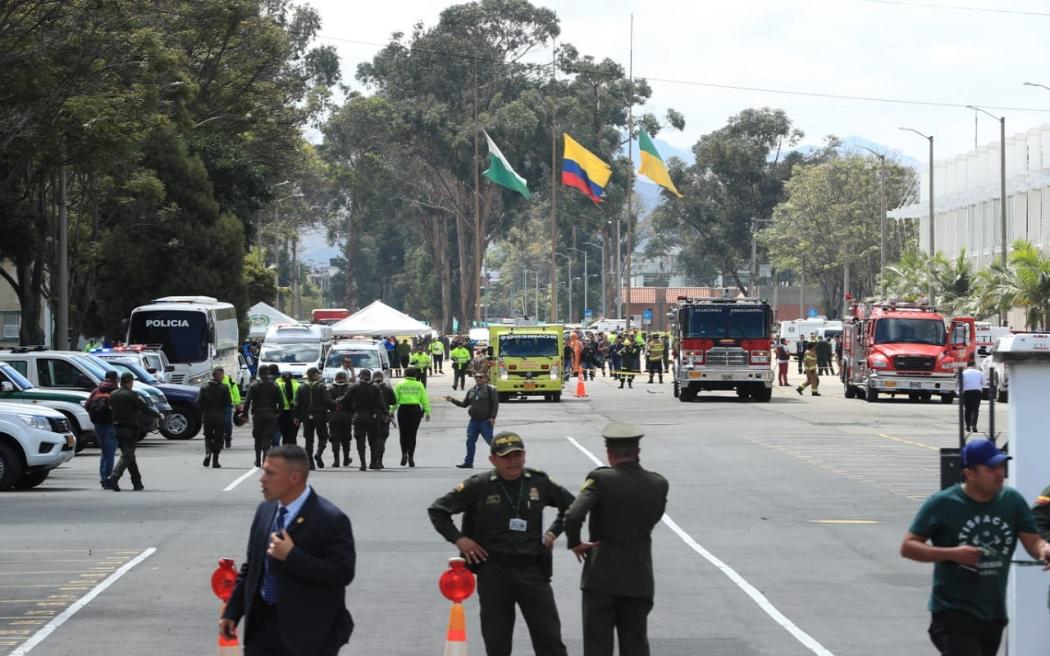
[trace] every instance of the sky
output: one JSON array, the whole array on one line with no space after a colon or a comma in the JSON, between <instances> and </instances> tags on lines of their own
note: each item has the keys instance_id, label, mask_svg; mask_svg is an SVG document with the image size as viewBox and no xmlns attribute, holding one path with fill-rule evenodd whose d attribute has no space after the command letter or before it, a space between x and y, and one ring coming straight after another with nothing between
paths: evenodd
<instances>
[{"instance_id":1,"label":"sky","mask_svg":"<svg viewBox=\"0 0 1050 656\"><path fill-rule=\"evenodd\" d=\"M630 53L630 19L634 16L634 74L649 79L654 94L644 110L662 116L669 107L685 114L685 131L666 130L658 136L676 147L688 149L704 134L722 127L729 117L746 108L767 106L784 109L806 136L801 143L817 145L828 135L861 137L926 163L929 143L917 135L897 129L902 125L935 136L935 160L947 159L974 148L975 112L964 107L969 104L988 107L995 116L1006 115L1007 136L1050 122L1050 91L1022 85L1027 81L1050 85L1050 39L1050 2L1042 0L755 0L673 2L665 0L532 0L555 11L561 22L561 41L572 43L581 53L616 60L626 67ZM309 0L323 18L319 42L337 47L342 61L344 82L364 91L353 78L357 63L370 59L395 31L410 32L416 21L432 27L449 1L399 0L389 3L360 0ZM701 86L695 82L765 89L954 104L950 107L827 98ZM980 146L998 140L998 122L981 114L975 127ZM550 49L536 54L539 60L549 61Z\"/></svg>"}]
</instances>

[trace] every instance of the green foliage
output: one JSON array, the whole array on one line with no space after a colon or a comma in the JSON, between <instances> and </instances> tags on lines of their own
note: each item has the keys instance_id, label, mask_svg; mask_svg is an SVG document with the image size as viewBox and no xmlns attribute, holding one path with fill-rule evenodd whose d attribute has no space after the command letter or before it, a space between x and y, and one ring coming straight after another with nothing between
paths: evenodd
<instances>
[{"instance_id":1,"label":"green foliage","mask_svg":"<svg viewBox=\"0 0 1050 656\"><path fill-rule=\"evenodd\" d=\"M974 314L978 312L977 287L978 278L963 249L955 259L949 259L939 252L931 259L928 254L913 249L903 254L897 263L887 266L885 283L887 296L913 301L927 298L932 285L935 302L939 309L953 316Z\"/></svg>"},{"instance_id":2,"label":"green foliage","mask_svg":"<svg viewBox=\"0 0 1050 656\"><path fill-rule=\"evenodd\" d=\"M822 288L825 306L832 314L841 307L845 290L859 298L879 293L876 285L880 264L880 229L879 166L877 160L855 156L839 157L833 151L821 153L816 161L798 162L785 186L785 199L774 210L771 224L758 234L759 242L765 246L776 269L804 273L808 281L816 281ZM889 162L885 169L884 187L887 207L897 206L910 187L914 174L911 170ZM887 263L897 260L901 241L893 238L893 232L901 227L887 220ZM850 266L850 289L843 290L844 266Z\"/></svg>"},{"instance_id":3,"label":"green foliage","mask_svg":"<svg viewBox=\"0 0 1050 656\"><path fill-rule=\"evenodd\" d=\"M976 311L984 317L1000 312L1004 314L1011 308L1020 307L1024 312L1026 329L1031 330L1044 330L1050 327L1050 259L1031 243L1022 239L1013 243L1006 268L997 260L988 268L978 273Z\"/></svg>"}]
</instances>

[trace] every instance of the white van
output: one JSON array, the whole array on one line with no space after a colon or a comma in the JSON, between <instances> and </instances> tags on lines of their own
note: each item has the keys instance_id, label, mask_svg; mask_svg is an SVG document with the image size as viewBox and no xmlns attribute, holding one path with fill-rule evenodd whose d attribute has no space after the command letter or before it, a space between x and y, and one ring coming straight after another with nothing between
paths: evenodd
<instances>
[{"instance_id":1,"label":"white van","mask_svg":"<svg viewBox=\"0 0 1050 656\"><path fill-rule=\"evenodd\" d=\"M272 325L268 328L259 354L259 367L276 365L282 374L287 371L297 378L303 378L309 368L315 367L319 370L323 369L326 356L332 342L332 331L330 326L296 323Z\"/></svg>"},{"instance_id":2,"label":"white van","mask_svg":"<svg viewBox=\"0 0 1050 656\"><path fill-rule=\"evenodd\" d=\"M836 320L830 321L824 316L812 318L784 321L780 323L778 338L783 338L787 340L789 353L795 353L800 340L808 339L813 334L827 339L840 337L843 329L843 322Z\"/></svg>"},{"instance_id":3,"label":"white van","mask_svg":"<svg viewBox=\"0 0 1050 656\"><path fill-rule=\"evenodd\" d=\"M589 330L597 332L610 333L620 333L626 331L626 319L600 319L589 326Z\"/></svg>"},{"instance_id":4,"label":"white van","mask_svg":"<svg viewBox=\"0 0 1050 656\"><path fill-rule=\"evenodd\" d=\"M390 365L387 351L384 344L380 341L365 339L353 339L351 340L341 340L334 343L328 353L322 373L323 380L327 384L333 383L335 375L338 371L343 370L343 363L345 359L349 358L354 371L359 373L363 370L369 370L372 374L383 373L385 378L390 379Z\"/></svg>"}]
</instances>

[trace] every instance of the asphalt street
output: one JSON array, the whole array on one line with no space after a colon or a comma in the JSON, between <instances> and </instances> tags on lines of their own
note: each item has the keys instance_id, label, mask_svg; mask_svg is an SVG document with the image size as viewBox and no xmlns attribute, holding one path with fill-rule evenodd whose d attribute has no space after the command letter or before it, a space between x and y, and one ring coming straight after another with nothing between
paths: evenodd
<instances>
[{"instance_id":1,"label":"asphalt street","mask_svg":"<svg viewBox=\"0 0 1050 656\"><path fill-rule=\"evenodd\" d=\"M587 385L588 398L573 398L574 378L562 403L512 402L502 405L497 429L517 430L526 440L528 466L544 469L574 493L604 451L599 431L608 420L630 421L645 427L642 463L670 479L666 521L655 528L656 598L650 621L651 652L660 655L869 655L933 653L926 635L930 567L900 559L899 542L921 500L938 488L938 448L957 443L957 406L899 400L873 404L843 398L837 379L823 379L823 397L799 396L791 387L775 388L772 403L741 402L731 393L704 393L688 405L673 398L670 383L647 385L642 377L631 391L600 377ZM248 426L238 429L219 470L202 468L203 441L170 442L153 435L141 444L140 460L146 491L113 493L99 489L97 451L89 448L35 490L3 494L0 519L0 654L66 655L82 654L194 656L215 651L219 602L210 591L209 578L220 557L243 560L249 526L260 495ZM424 510L466 474L452 466L462 460L466 411L440 400L450 390L451 375L430 378L434 418L421 428L416 469L399 468L396 430L391 432L384 472L324 468L311 474L311 485L351 515L358 553L357 575L346 596L357 626L345 654L420 655L442 652L449 608L436 583L454 549L433 530ZM556 547L553 583L569 654L582 654L578 565L561 537ZM472 654L482 654L476 598L467 601L468 639ZM532 653L521 618L515 632L515 653ZM487 465L483 444L475 466ZM1005 406L997 424L1006 426Z\"/></svg>"}]
</instances>

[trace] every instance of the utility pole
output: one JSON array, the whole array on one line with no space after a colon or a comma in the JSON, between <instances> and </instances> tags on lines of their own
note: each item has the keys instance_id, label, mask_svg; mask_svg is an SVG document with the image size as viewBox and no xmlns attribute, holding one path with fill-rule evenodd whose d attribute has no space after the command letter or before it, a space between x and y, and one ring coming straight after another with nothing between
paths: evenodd
<instances>
[{"instance_id":1,"label":"utility pole","mask_svg":"<svg viewBox=\"0 0 1050 656\"><path fill-rule=\"evenodd\" d=\"M480 204L479 149L478 98L477 64L475 61L474 68L473 110L474 116L474 159L473 163L474 183L474 249L475 281L476 285L474 318L476 324L480 325L481 313L482 270L481 247L482 235L481 231Z\"/></svg>"},{"instance_id":2,"label":"utility pole","mask_svg":"<svg viewBox=\"0 0 1050 656\"><path fill-rule=\"evenodd\" d=\"M633 12L630 17L629 83L628 90L629 95L627 100L628 108L628 149L629 165L627 175L626 204L626 211L627 247L625 257L626 262L627 308L625 315L626 320L625 329L629 331L631 319L630 315L631 277L631 255L633 248L632 226L633 148Z\"/></svg>"},{"instance_id":3,"label":"utility pole","mask_svg":"<svg viewBox=\"0 0 1050 656\"><path fill-rule=\"evenodd\" d=\"M58 350L67 350L69 346L69 329L68 320L69 298L68 245L68 212L67 189L67 169L64 161L65 153L63 148L62 153L63 161L60 166L59 173L58 199L59 211L57 286L57 308L55 324L55 334L52 339L54 347Z\"/></svg>"},{"instance_id":4,"label":"utility pole","mask_svg":"<svg viewBox=\"0 0 1050 656\"><path fill-rule=\"evenodd\" d=\"M751 224L751 259L750 263L748 296L757 298L756 282L757 276L757 220L752 217Z\"/></svg>"},{"instance_id":5,"label":"utility pole","mask_svg":"<svg viewBox=\"0 0 1050 656\"><path fill-rule=\"evenodd\" d=\"M880 229L880 296L885 297L885 292L886 243L885 239L886 217L885 190L884 186L885 172L885 155L864 146L859 147L870 152L879 159L879 175L878 179L879 185L880 217L879 225Z\"/></svg>"},{"instance_id":6,"label":"utility pole","mask_svg":"<svg viewBox=\"0 0 1050 656\"><path fill-rule=\"evenodd\" d=\"M928 301L931 305L935 304L933 268L933 263L936 251L935 246L934 188L934 137L923 133L912 128L900 127L901 130L913 132L928 140L929 144L929 209L928 213L929 229L929 246L928 281Z\"/></svg>"},{"instance_id":7,"label":"utility pole","mask_svg":"<svg viewBox=\"0 0 1050 656\"><path fill-rule=\"evenodd\" d=\"M292 235L292 282L293 286L292 293L292 310L293 316L297 321L301 319L301 303L300 292L299 269L299 263L297 257L297 249L299 237L297 232Z\"/></svg>"},{"instance_id":8,"label":"utility pole","mask_svg":"<svg viewBox=\"0 0 1050 656\"><path fill-rule=\"evenodd\" d=\"M551 80L552 84L551 103L551 251L550 284L551 295L550 304L550 323L557 322L558 310L557 241L557 164L556 158L557 144L556 111L557 107L556 88L556 42L552 41L552 59Z\"/></svg>"}]
</instances>

